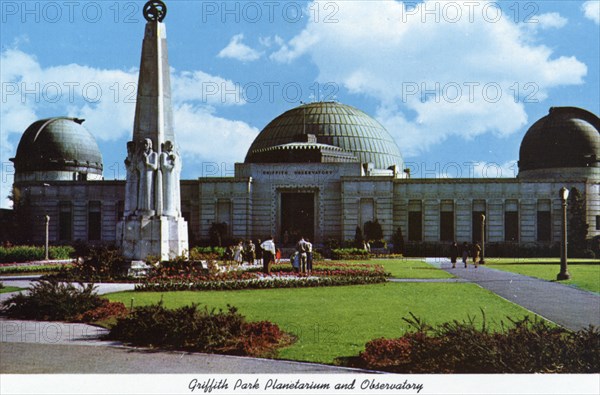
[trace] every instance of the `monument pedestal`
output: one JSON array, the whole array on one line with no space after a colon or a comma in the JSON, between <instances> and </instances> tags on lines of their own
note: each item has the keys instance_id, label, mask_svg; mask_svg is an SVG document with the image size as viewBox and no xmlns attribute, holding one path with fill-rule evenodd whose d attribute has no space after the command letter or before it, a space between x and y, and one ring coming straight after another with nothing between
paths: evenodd
<instances>
[{"instance_id":1,"label":"monument pedestal","mask_svg":"<svg viewBox=\"0 0 600 395\"><path fill-rule=\"evenodd\" d=\"M134 216L118 222L117 231L120 239L124 257L133 261L145 261L149 256L154 257L161 261L170 260L174 259L178 256L187 256L188 240L188 230L187 223L183 217L168 217L164 216L158 217L138 216Z\"/></svg>"}]
</instances>

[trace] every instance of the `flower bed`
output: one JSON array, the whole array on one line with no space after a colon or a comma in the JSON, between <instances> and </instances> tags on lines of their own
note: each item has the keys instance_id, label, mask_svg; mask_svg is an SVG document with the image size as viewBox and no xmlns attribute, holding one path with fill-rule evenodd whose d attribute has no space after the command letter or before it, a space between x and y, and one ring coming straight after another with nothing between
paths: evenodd
<instances>
[{"instance_id":1,"label":"flower bed","mask_svg":"<svg viewBox=\"0 0 600 395\"><path fill-rule=\"evenodd\" d=\"M201 274L194 272L183 274L171 275L164 273L147 278L134 288L138 291L167 291L190 290L226 290L276 288L331 286L381 283L386 281L389 275L382 266L362 264L352 265L340 263L328 263L316 262L311 274L301 273L296 273L290 265L274 265L271 274L263 274L258 268Z\"/></svg>"}]
</instances>

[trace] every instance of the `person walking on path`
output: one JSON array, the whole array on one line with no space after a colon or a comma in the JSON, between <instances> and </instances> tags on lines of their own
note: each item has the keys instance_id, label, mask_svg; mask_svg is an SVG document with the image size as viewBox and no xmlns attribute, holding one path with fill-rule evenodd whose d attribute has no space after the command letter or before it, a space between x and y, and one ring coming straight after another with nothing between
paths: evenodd
<instances>
[{"instance_id":1,"label":"person walking on path","mask_svg":"<svg viewBox=\"0 0 600 395\"><path fill-rule=\"evenodd\" d=\"M472 247L472 253L471 253L473 261L475 268L478 268L479 258L480 260L481 247L478 242L475 242Z\"/></svg>"},{"instance_id":2,"label":"person walking on path","mask_svg":"<svg viewBox=\"0 0 600 395\"><path fill-rule=\"evenodd\" d=\"M457 242L456 241L452 243L450 247L450 259L452 264L452 268L456 268L456 265L457 259L459 255L459 250Z\"/></svg>"},{"instance_id":3,"label":"person walking on path","mask_svg":"<svg viewBox=\"0 0 600 395\"><path fill-rule=\"evenodd\" d=\"M467 268L467 261L469 254L469 247L467 242L464 242L462 246L462 260L465 268Z\"/></svg>"},{"instance_id":4,"label":"person walking on path","mask_svg":"<svg viewBox=\"0 0 600 395\"><path fill-rule=\"evenodd\" d=\"M271 236L260 245L263 251L263 272L266 274L270 274L271 264L275 258L276 250L275 243L272 236Z\"/></svg>"}]
</instances>

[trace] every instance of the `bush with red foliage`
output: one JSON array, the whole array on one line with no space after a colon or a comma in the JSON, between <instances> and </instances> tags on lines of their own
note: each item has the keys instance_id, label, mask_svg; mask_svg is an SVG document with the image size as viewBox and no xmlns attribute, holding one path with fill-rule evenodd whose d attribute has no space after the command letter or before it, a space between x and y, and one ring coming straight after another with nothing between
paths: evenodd
<instances>
[{"instance_id":1,"label":"bush with red foliage","mask_svg":"<svg viewBox=\"0 0 600 395\"><path fill-rule=\"evenodd\" d=\"M107 319L113 317L119 318L120 317L125 317L129 311L125 305L121 302L111 302L105 299L102 305L93 309L87 311L75 317L75 321L82 322L92 322Z\"/></svg>"}]
</instances>

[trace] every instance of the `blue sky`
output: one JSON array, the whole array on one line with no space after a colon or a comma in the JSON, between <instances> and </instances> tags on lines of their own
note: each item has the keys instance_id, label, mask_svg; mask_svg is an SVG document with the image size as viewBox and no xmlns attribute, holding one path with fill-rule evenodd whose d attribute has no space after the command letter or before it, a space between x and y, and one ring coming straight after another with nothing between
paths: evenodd
<instances>
[{"instance_id":1,"label":"blue sky","mask_svg":"<svg viewBox=\"0 0 600 395\"><path fill-rule=\"evenodd\" d=\"M407 164L416 177L515 176L520 141L529 126L554 106L580 106L599 115L600 1L485 2L309 1L173 1L168 1L167 26L176 134L184 160L183 178L233 174L233 163L242 161L252 140L271 119L302 102L334 100L357 107L378 119L395 138ZM2 85L0 138L2 207L6 207L13 169L8 159L14 156L21 134L35 119L63 115L86 118L85 125L97 139L104 157L105 179L122 178L126 144L132 134L135 92L145 22L141 10L144 2L118 1L1 1L1 81Z\"/></svg>"}]
</instances>

